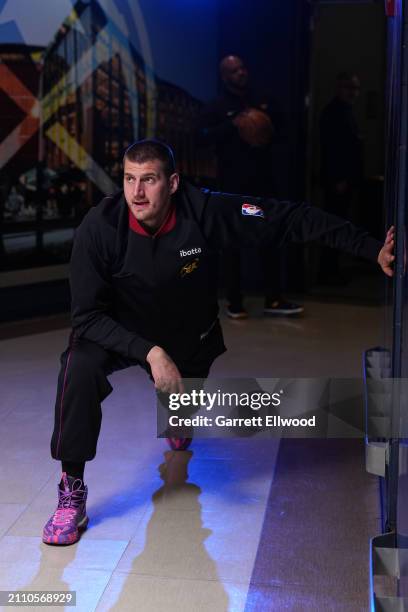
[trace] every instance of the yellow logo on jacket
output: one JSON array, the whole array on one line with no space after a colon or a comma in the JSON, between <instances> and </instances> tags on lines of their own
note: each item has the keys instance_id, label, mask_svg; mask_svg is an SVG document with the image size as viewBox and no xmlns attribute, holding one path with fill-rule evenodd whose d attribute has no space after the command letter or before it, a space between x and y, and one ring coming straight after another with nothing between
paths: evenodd
<instances>
[{"instance_id":1,"label":"yellow logo on jacket","mask_svg":"<svg viewBox=\"0 0 408 612\"><path fill-rule=\"evenodd\" d=\"M180 276L183 277L195 271L198 267L199 262L199 258L195 258L195 259L187 263L181 268L180 272Z\"/></svg>"}]
</instances>

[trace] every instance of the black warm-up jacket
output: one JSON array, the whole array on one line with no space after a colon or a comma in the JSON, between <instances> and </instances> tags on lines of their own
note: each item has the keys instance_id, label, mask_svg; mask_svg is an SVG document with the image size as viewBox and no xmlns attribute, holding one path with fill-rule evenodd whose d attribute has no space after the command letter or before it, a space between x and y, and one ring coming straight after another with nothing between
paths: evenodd
<instances>
[{"instance_id":1,"label":"black warm-up jacket","mask_svg":"<svg viewBox=\"0 0 408 612\"><path fill-rule=\"evenodd\" d=\"M197 358L205 345L209 363L225 350L218 321L217 286L218 256L220 250L232 246L257 246L265 242L278 246L289 241L302 242L317 240L327 245L376 262L382 244L347 221L302 203L288 202L200 190L184 182L173 199L175 214L174 228L156 237L135 232L129 224L129 211L122 192L104 199L89 211L76 232L72 254L70 277L72 300L72 322L75 336L92 341L126 358L145 364L146 355L155 344L161 346L183 370Z\"/></svg>"}]
</instances>

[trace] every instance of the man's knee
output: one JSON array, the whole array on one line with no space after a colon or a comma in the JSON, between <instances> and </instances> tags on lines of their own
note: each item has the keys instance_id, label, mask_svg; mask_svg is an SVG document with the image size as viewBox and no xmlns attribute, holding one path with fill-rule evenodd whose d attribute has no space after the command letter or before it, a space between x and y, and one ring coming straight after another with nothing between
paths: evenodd
<instances>
[{"instance_id":1,"label":"man's knee","mask_svg":"<svg viewBox=\"0 0 408 612\"><path fill-rule=\"evenodd\" d=\"M73 342L67 351L64 352L61 358L62 366L62 372L65 382L69 376L70 384L84 388L88 385L92 386L96 384L100 387L104 395L108 393L111 389L110 385L106 378L110 356L108 352L100 346L89 341L77 339Z\"/></svg>"}]
</instances>

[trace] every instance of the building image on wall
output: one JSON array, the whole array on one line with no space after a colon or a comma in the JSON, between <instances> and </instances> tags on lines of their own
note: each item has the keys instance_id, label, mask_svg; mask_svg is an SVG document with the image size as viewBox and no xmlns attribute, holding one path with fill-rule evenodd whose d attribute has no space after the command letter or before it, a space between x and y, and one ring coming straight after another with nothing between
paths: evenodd
<instances>
[{"instance_id":1,"label":"building image on wall","mask_svg":"<svg viewBox=\"0 0 408 612\"><path fill-rule=\"evenodd\" d=\"M18 183L19 177L36 166L38 159L39 142L38 138L39 128L39 111L38 94L40 82L41 60L41 48L17 44L0 45L0 101L1 111L0 134L0 182L2 209L1 221L15 222L20 218L21 209L19 205L24 189L24 183Z\"/></svg>"},{"instance_id":2,"label":"building image on wall","mask_svg":"<svg viewBox=\"0 0 408 612\"><path fill-rule=\"evenodd\" d=\"M176 85L158 79L157 84L158 95L156 137L171 144L175 151L179 170L186 176L199 181L215 175L215 165L214 158L203 155L196 142L194 135L194 129L202 104Z\"/></svg>"},{"instance_id":3,"label":"building image on wall","mask_svg":"<svg viewBox=\"0 0 408 612\"><path fill-rule=\"evenodd\" d=\"M0 45L0 100L2 121L0 123L0 152L1 166L5 170L11 159L18 160L19 168L28 169L38 157L38 138L39 116L38 95L41 65L41 48L17 44ZM7 171L13 173L13 166L8 166Z\"/></svg>"},{"instance_id":4,"label":"building image on wall","mask_svg":"<svg viewBox=\"0 0 408 612\"><path fill-rule=\"evenodd\" d=\"M194 124L201 104L182 89L159 79L151 73L142 58L114 23L108 19L98 2L77 3L72 14L63 24L44 54L43 91L42 101L44 152L47 167L57 170L71 167L81 170L101 194L110 193L121 180L121 162L124 149L135 140L147 137L156 137L169 141L175 148L181 171L191 176L199 175L194 152Z\"/></svg>"},{"instance_id":5,"label":"building image on wall","mask_svg":"<svg viewBox=\"0 0 408 612\"><path fill-rule=\"evenodd\" d=\"M42 102L44 155L47 167L60 170L72 168L83 172L86 177L100 193L105 194L115 190L120 176L120 163L121 151L135 138L143 137L151 130L154 123L154 95L148 102L145 74L141 58L134 52L127 39L107 17L97 2L77 4L69 18L62 24L53 41L47 48L44 55L43 88Z\"/></svg>"},{"instance_id":6,"label":"building image on wall","mask_svg":"<svg viewBox=\"0 0 408 612\"><path fill-rule=\"evenodd\" d=\"M0 146L8 151L7 163L2 166L10 180L2 183L3 221L6 228L5 251L8 256L1 264L2 269L25 266L28 258L33 266L68 261L74 229L90 206L97 203L105 194L117 191L121 184L123 151L134 140L149 137L157 137L170 143L175 149L179 170L190 179L207 174L207 162L197 153L194 138L194 126L202 104L182 88L160 79L132 44L130 38L104 10L98 0L80 1L76 3L47 46L42 49L33 49L25 45L13 46L14 64L19 63L18 79L30 84L31 98L25 97L23 106L18 100L20 86L13 82L8 87L16 99L10 105L9 115L27 113L17 138L7 139L7 134L3 132ZM17 251L25 248L27 256L19 260ZM14 123L7 115L5 123L11 129ZM9 45L3 49L4 58L10 52ZM32 135L28 146L27 129ZM23 224L26 234L20 236ZM0 69L5 70L3 61Z\"/></svg>"}]
</instances>

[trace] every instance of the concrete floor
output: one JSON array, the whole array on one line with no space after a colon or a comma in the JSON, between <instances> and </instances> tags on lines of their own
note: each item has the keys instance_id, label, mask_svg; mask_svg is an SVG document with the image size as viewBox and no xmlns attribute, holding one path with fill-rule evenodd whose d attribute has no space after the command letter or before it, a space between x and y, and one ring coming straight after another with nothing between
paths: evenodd
<instances>
[{"instance_id":1,"label":"concrete floor","mask_svg":"<svg viewBox=\"0 0 408 612\"><path fill-rule=\"evenodd\" d=\"M190 451L175 453L168 450L163 440L156 439L154 390L146 375L136 367L116 373L111 378L114 391L103 405L104 418L96 459L87 465L85 479L89 489L88 512L91 524L77 545L66 547L49 547L41 542L42 527L55 507L60 465L48 456L59 355L65 347L69 330L61 329L0 341L2 442L0 448L0 590L76 590L77 611L134 610L145 612L200 612L227 612L283 610L368 610L368 538L380 531L376 479L365 473L362 441L348 447L319 441L291 441L243 439L196 440ZM347 304L307 302L305 316L295 319L263 319L260 300L252 299L247 301L252 317L246 321L222 320L229 351L216 361L212 376L302 377L323 376L353 377L361 375L361 351L380 342L383 316L380 308ZM352 537L346 537L348 522L353 523ZM279 559L279 571L271 573L270 568ZM319 572L324 558L324 581ZM324 467L325 455L331 459ZM284 516L284 524L276 520Z\"/></svg>"}]
</instances>

